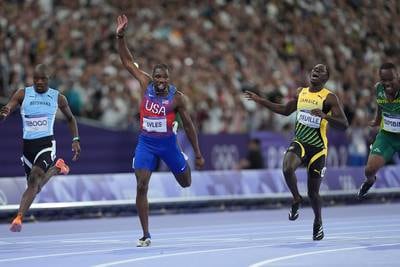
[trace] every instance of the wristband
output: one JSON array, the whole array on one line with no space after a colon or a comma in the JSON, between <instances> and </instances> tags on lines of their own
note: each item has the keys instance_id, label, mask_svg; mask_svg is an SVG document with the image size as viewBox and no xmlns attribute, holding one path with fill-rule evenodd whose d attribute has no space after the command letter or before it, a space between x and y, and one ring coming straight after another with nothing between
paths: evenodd
<instances>
[{"instance_id":1,"label":"wristband","mask_svg":"<svg viewBox=\"0 0 400 267\"><path fill-rule=\"evenodd\" d=\"M124 34L117 34L116 37L118 39L122 39L124 36Z\"/></svg>"},{"instance_id":2,"label":"wristband","mask_svg":"<svg viewBox=\"0 0 400 267\"><path fill-rule=\"evenodd\" d=\"M75 136L72 140L73 142L76 141L80 142L80 139L78 135L76 138Z\"/></svg>"}]
</instances>

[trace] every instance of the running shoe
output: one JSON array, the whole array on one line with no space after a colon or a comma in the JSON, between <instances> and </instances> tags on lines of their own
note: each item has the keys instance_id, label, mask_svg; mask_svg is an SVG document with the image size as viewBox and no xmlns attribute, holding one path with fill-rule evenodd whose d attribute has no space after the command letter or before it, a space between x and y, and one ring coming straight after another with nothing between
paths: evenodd
<instances>
[{"instance_id":1,"label":"running shoe","mask_svg":"<svg viewBox=\"0 0 400 267\"><path fill-rule=\"evenodd\" d=\"M67 175L68 174L70 170L69 168L64 161L64 160L60 158L60 159L57 160L55 166L59 169L61 174Z\"/></svg>"},{"instance_id":2,"label":"running shoe","mask_svg":"<svg viewBox=\"0 0 400 267\"><path fill-rule=\"evenodd\" d=\"M318 241L323 239L324 237L324 235L322 223L314 223L313 228L313 240Z\"/></svg>"},{"instance_id":3,"label":"running shoe","mask_svg":"<svg viewBox=\"0 0 400 267\"><path fill-rule=\"evenodd\" d=\"M291 208L289 212L289 220L293 221L297 219L299 216L299 215L298 211L303 200L302 201L302 197L299 201L293 202Z\"/></svg>"},{"instance_id":4,"label":"running shoe","mask_svg":"<svg viewBox=\"0 0 400 267\"><path fill-rule=\"evenodd\" d=\"M17 215L12 222L10 227L10 231L15 232L20 232L22 228L22 215Z\"/></svg>"},{"instance_id":5,"label":"running shoe","mask_svg":"<svg viewBox=\"0 0 400 267\"><path fill-rule=\"evenodd\" d=\"M366 195L371 187L373 186L376 180L376 176L374 182L371 183L367 181L363 182L360 188L358 193L358 197L359 199L363 199Z\"/></svg>"},{"instance_id":6,"label":"running shoe","mask_svg":"<svg viewBox=\"0 0 400 267\"><path fill-rule=\"evenodd\" d=\"M146 247L150 246L151 242L151 238L150 233L148 236L144 236L137 241L137 247Z\"/></svg>"}]
</instances>

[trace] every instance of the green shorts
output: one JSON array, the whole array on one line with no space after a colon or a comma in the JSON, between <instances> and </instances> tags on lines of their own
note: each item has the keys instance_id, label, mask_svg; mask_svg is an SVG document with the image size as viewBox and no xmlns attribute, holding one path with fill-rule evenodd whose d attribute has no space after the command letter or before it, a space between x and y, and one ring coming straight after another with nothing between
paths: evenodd
<instances>
[{"instance_id":1,"label":"green shorts","mask_svg":"<svg viewBox=\"0 0 400 267\"><path fill-rule=\"evenodd\" d=\"M390 161L395 153L400 151L400 134L392 133L382 130L380 130L377 135L373 144L372 145L371 149L370 154L382 156L386 162Z\"/></svg>"}]
</instances>

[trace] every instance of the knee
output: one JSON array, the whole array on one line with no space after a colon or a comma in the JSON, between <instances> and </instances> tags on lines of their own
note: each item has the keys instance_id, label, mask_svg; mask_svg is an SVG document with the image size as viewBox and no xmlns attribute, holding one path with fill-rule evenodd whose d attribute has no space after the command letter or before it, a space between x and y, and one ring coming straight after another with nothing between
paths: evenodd
<instances>
[{"instance_id":1,"label":"knee","mask_svg":"<svg viewBox=\"0 0 400 267\"><path fill-rule=\"evenodd\" d=\"M319 193L318 191L308 190L308 196L311 201L316 200L320 197Z\"/></svg>"},{"instance_id":2,"label":"knee","mask_svg":"<svg viewBox=\"0 0 400 267\"><path fill-rule=\"evenodd\" d=\"M365 176L368 178L374 177L376 174L377 170L374 166L370 166L368 164L365 168L364 173L365 171Z\"/></svg>"},{"instance_id":3,"label":"knee","mask_svg":"<svg viewBox=\"0 0 400 267\"><path fill-rule=\"evenodd\" d=\"M40 184L41 176L39 174L31 173L28 178L28 184L27 184L29 189L34 189L34 191L38 193L40 190Z\"/></svg>"},{"instance_id":4,"label":"knee","mask_svg":"<svg viewBox=\"0 0 400 267\"><path fill-rule=\"evenodd\" d=\"M137 194L140 195L146 195L148 190L148 183L144 182L138 182L137 187Z\"/></svg>"},{"instance_id":5,"label":"knee","mask_svg":"<svg viewBox=\"0 0 400 267\"><path fill-rule=\"evenodd\" d=\"M295 170L293 167L289 166L283 166L283 175L286 177L292 176L294 174Z\"/></svg>"},{"instance_id":6,"label":"knee","mask_svg":"<svg viewBox=\"0 0 400 267\"><path fill-rule=\"evenodd\" d=\"M186 188L190 186L191 184L191 179L188 179L180 183L181 187Z\"/></svg>"}]
</instances>

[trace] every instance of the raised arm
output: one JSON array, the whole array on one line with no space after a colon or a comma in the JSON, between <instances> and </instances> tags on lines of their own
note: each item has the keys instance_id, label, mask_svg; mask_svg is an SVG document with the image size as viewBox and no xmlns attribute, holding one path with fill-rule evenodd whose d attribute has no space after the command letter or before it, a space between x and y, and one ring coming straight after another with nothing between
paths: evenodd
<instances>
[{"instance_id":1,"label":"raised arm","mask_svg":"<svg viewBox=\"0 0 400 267\"><path fill-rule=\"evenodd\" d=\"M0 121L2 121L6 119L17 107L21 105L24 98L25 92L25 90L23 89L19 89L19 90L15 92L8 103L0 109Z\"/></svg>"},{"instance_id":2,"label":"raised arm","mask_svg":"<svg viewBox=\"0 0 400 267\"><path fill-rule=\"evenodd\" d=\"M297 102L298 94L297 92L296 97L285 104L281 104L275 103L272 102L267 99L261 97L253 92L247 91L246 90L245 95L246 99L251 100L263 106L276 113L287 116L296 111L297 107Z\"/></svg>"},{"instance_id":3,"label":"raised arm","mask_svg":"<svg viewBox=\"0 0 400 267\"><path fill-rule=\"evenodd\" d=\"M328 110L332 111L330 115L325 114L324 112L319 109L315 109L311 111L312 114L320 117L327 120L332 127L342 130L346 130L349 126L348 121L344 113L343 109L339 103L339 101L336 95L332 93L330 93L327 97L324 104Z\"/></svg>"},{"instance_id":4,"label":"raised arm","mask_svg":"<svg viewBox=\"0 0 400 267\"><path fill-rule=\"evenodd\" d=\"M134 61L134 59L127 46L124 36L126 28L128 24L128 20L125 15L121 15L117 17L117 24L116 33L118 45L118 51L122 62L125 67L139 82L141 86L142 94L143 95L148 84L151 80L150 75L143 71L139 69L138 65Z\"/></svg>"},{"instance_id":5,"label":"raised arm","mask_svg":"<svg viewBox=\"0 0 400 267\"><path fill-rule=\"evenodd\" d=\"M176 94L175 98L176 104L176 108L182 120L184 130L193 148L195 155L195 161L196 167L197 169L201 169L203 167L204 163L204 159L200 150L198 140L197 134L193 123L188 112L187 107L186 101L184 96L179 90Z\"/></svg>"},{"instance_id":6,"label":"raised arm","mask_svg":"<svg viewBox=\"0 0 400 267\"><path fill-rule=\"evenodd\" d=\"M72 150L74 154L72 160L75 161L79 158L80 152L81 152L79 135L78 130L77 123L75 118L71 111L66 98L63 94L59 94L58 101L58 106L61 111L65 116L67 120L69 128L73 138L72 139Z\"/></svg>"}]
</instances>

